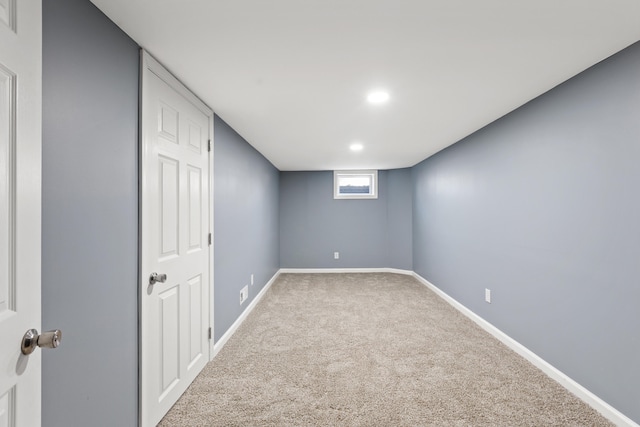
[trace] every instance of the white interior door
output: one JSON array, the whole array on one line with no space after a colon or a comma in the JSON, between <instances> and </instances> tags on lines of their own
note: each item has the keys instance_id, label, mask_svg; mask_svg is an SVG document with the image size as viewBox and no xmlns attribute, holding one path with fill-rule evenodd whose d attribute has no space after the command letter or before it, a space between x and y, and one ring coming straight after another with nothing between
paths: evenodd
<instances>
[{"instance_id":1,"label":"white interior door","mask_svg":"<svg viewBox=\"0 0 640 427\"><path fill-rule=\"evenodd\" d=\"M142 71L141 229L141 421L143 426L151 426L159 422L209 360L210 294L210 269L212 260L210 240L210 158L208 143L211 137L213 113L147 53L142 52ZM158 274L156 284L151 284L150 276L153 272Z\"/></svg>"},{"instance_id":2,"label":"white interior door","mask_svg":"<svg viewBox=\"0 0 640 427\"><path fill-rule=\"evenodd\" d=\"M39 349L27 357L21 353L21 338L29 328L40 328L41 314L40 279L41 261L41 123L41 0L0 0L0 426L39 426L41 417L41 358Z\"/></svg>"}]
</instances>

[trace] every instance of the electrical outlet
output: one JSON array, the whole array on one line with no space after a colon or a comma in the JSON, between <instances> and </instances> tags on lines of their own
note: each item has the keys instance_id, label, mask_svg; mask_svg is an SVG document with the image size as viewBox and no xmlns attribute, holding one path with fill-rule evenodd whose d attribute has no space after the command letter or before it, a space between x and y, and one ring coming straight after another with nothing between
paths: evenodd
<instances>
[{"instance_id":1,"label":"electrical outlet","mask_svg":"<svg viewBox=\"0 0 640 427\"><path fill-rule=\"evenodd\" d=\"M247 300L248 296L248 286L245 286L240 292L240 304L242 304Z\"/></svg>"},{"instance_id":2,"label":"electrical outlet","mask_svg":"<svg viewBox=\"0 0 640 427\"><path fill-rule=\"evenodd\" d=\"M340 256L339 252L334 252L334 259L336 260L340 258Z\"/></svg>"},{"instance_id":3,"label":"electrical outlet","mask_svg":"<svg viewBox=\"0 0 640 427\"><path fill-rule=\"evenodd\" d=\"M485 289L485 300L487 303L491 303L491 290L489 289Z\"/></svg>"},{"instance_id":4,"label":"electrical outlet","mask_svg":"<svg viewBox=\"0 0 640 427\"><path fill-rule=\"evenodd\" d=\"M254 283L254 274L251 274L250 279L250 283L253 287Z\"/></svg>"}]
</instances>

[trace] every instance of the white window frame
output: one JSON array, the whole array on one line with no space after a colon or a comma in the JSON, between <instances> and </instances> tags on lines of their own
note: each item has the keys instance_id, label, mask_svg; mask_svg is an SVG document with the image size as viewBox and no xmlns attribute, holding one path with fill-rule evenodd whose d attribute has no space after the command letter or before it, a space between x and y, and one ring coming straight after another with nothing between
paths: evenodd
<instances>
[{"instance_id":1,"label":"white window frame","mask_svg":"<svg viewBox=\"0 0 640 427\"><path fill-rule=\"evenodd\" d=\"M344 170L342 171L334 171L334 199L378 199L378 170ZM369 184L370 192L366 194L350 193L340 193L339 188L339 182L341 177L361 177L369 179Z\"/></svg>"}]
</instances>

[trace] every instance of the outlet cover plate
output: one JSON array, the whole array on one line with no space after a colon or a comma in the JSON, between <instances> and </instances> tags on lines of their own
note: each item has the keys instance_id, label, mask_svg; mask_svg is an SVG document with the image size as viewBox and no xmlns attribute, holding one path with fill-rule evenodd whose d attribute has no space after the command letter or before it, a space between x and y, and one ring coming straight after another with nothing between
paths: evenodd
<instances>
[{"instance_id":1,"label":"outlet cover plate","mask_svg":"<svg viewBox=\"0 0 640 427\"><path fill-rule=\"evenodd\" d=\"M248 298L248 286L245 286L240 292L240 304L243 304Z\"/></svg>"},{"instance_id":2,"label":"outlet cover plate","mask_svg":"<svg viewBox=\"0 0 640 427\"><path fill-rule=\"evenodd\" d=\"M491 303L491 290L489 289L485 289L485 300L487 303Z\"/></svg>"}]
</instances>

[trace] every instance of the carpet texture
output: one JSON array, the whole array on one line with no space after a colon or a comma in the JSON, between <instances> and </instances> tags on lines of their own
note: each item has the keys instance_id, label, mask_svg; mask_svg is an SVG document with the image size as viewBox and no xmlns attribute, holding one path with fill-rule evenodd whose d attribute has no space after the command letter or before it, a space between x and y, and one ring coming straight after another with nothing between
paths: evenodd
<instances>
[{"instance_id":1,"label":"carpet texture","mask_svg":"<svg viewBox=\"0 0 640 427\"><path fill-rule=\"evenodd\" d=\"M612 426L605 418L465 317L411 276L384 273L360 274L282 274L218 355L204 370L161 422L160 426Z\"/></svg>"}]
</instances>

